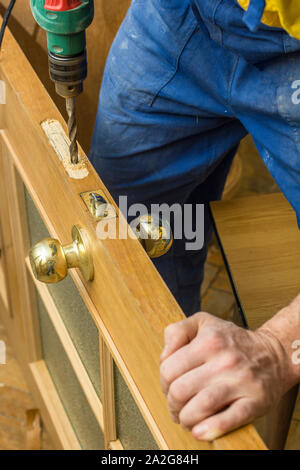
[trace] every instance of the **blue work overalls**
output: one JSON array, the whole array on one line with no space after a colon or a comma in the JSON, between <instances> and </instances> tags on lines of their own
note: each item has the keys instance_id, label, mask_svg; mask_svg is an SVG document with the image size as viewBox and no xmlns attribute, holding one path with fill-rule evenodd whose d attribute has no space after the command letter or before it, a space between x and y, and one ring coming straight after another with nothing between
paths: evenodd
<instances>
[{"instance_id":1,"label":"blue work overalls","mask_svg":"<svg viewBox=\"0 0 300 470\"><path fill-rule=\"evenodd\" d=\"M198 252L185 250L185 240L176 240L172 249L166 256L153 261L187 316L200 309L200 287L211 227L208 215L207 202L220 198L231 163L240 141L247 133L251 134L265 164L300 218L300 42L292 38L283 30L261 24L262 0L252 0L247 14L235 0L134 0L111 48L103 80L96 123L90 156L91 161L117 202L120 195L128 195L128 203L206 203L206 241L204 248Z\"/></svg>"}]
</instances>

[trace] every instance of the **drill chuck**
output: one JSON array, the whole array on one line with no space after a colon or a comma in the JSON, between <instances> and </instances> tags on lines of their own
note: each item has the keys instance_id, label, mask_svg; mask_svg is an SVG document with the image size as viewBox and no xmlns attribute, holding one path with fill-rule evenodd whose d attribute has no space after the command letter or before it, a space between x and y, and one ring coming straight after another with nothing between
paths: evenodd
<instances>
[{"instance_id":1,"label":"drill chuck","mask_svg":"<svg viewBox=\"0 0 300 470\"><path fill-rule=\"evenodd\" d=\"M75 56L65 57L49 52L49 68L51 80L55 83L57 93L64 98L72 98L78 96L83 90L83 83L87 76L87 60L86 49L82 53Z\"/></svg>"},{"instance_id":2,"label":"drill chuck","mask_svg":"<svg viewBox=\"0 0 300 470\"><path fill-rule=\"evenodd\" d=\"M49 65L50 77L55 83L57 93L65 98L70 98L78 96L83 90L83 82L87 76L86 37L85 31L92 22L94 15L94 0L31 0L31 6L33 14L37 22L47 33L47 39L49 55Z\"/></svg>"}]
</instances>

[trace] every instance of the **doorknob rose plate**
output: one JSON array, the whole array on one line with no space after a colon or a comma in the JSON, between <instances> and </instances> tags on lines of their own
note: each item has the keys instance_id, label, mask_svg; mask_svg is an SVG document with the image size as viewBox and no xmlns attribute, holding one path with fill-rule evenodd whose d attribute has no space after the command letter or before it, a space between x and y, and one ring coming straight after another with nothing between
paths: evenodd
<instances>
[{"instance_id":1,"label":"doorknob rose plate","mask_svg":"<svg viewBox=\"0 0 300 470\"><path fill-rule=\"evenodd\" d=\"M72 229L72 238L73 242L70 245L62 246L58 240L50 238L44 239L31 248L29 255L31 266L36 279L45 283L57 283L63 280L68 275L68 269L75 268L79 268L85 280L90 282L94 277L94 271L93 260L88 236L85 230L75 225Z\"/></svg>"}]
</instances>

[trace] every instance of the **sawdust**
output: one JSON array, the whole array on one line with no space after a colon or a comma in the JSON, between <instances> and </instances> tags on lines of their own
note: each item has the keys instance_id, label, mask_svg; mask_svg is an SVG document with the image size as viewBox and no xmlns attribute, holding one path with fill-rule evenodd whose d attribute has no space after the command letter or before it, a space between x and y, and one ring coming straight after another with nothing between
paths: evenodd
<instances>
[{"instance_id":1,"label":"sawdust","mask_svg":"<svg viewBox=\"0 0 300 470\"><path fill-rule=\"evenodd\" d=\"M52 119L47 119L41 123L41 126L48 139L50 144L54 150L64 167L70 178L75 179L82 179L89 175L87 164L88 159L80 150L79 155L79 162L75 165L71 163L70 158L70 154L69 149L70 141L63 128L59 121Z\"/></svg>"}]
</instances>

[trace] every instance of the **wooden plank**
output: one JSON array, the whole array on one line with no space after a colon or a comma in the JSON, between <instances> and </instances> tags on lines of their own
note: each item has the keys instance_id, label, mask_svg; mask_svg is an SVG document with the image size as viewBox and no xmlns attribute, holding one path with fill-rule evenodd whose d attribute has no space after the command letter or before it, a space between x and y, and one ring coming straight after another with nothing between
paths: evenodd
<instances>
[{"instance_id":1,"label":"wooden plank","mask_svg":"<svg viewBox=\"0 0 300 470\"><path fill-rule=\"evenodd\" d=\"M230 269L234 284L248 324L251 329L256 329L290 302L299 292L300 266L300 235L297 224L295 213L283 195L277 194L263 195L212 203L212 209L217 229Z\"/></svg>"},{"instance_id":2,"label":"wooden plank","mask_svg":"<svg viewBox=\"0 0 300 470\"><path fill-rule=\"evenodd\" d=\"M120 441L121 440L118 440L110 442L109 447L110 450L117 450L121 451L124 450L122 445Z\"/></svg>"},{"instance_id":3,"label":"wooden plank","mask_svg":"<svg viewBox=\"0 0 300 470\"><path fill-rule=\"evenodd\" d=\"M240 449L245 450L267 450L267 448L263 442L260 436L254 428L253 425L248 425L241 430L239 429L223 437L216 440L214 444L216 450L236 450Z\"/></svg>"},{"instance_id":4,"label":"wooden plank","mask_svg":"<svg viewBox=\"0 0 300 470\"><path fill-rule=\"evenodd\" d=\"M115 403L114 385L113 368L113 359L106 345L102 336L99 336L100 369L102 392L103 411L104 425L104 430L105 448L108 449L110 448L110 442L117 440L116 424Z\"/></svg>"},{"instance_id":5,"label":"wooden plank","mask_svg":"<svg viewBox=\"0 0 300 470\"><path fill-rule=\"evenodd\" d=\"M35 295L32 289L32 285L29 281L27 272L23 261L29 248L29 238L25 200L23 183L16 171L8 150L2 141L3 150L6 155L6 163L7 169L5 178L6 178L8 197L8 205L11 221L13 246L17 265L17 270L19 279L21 307L19 313L21 325L24 332L26 352L27 358L30 363L42 359L42 352L38 319L38 313Z\"/></svg>"},{"instance_id":6,"label":"wooden plank","mask_svg":"<svg viewBox=\"0 0 300 470\"><path fill-rule=\"evenodd\" d=\"M14 218L15 214L11 200L12 194L11 173L12 163L8 154L7 150L0 137L0 170L2 177L2 183L0 186L0 206L1 222L0 226L1 234L1 250L2 258L1 262L5 279L7 298L7 308L2 309L2 315L5 326L11 338L15 340L11 342L16 346L17 355L22 357L27 356L28 351L25 347L25 335L23 321L23 317L26 304L23 303L22 287L22 265L18 261L18 254L14 245L16 239L15 236ZM0 107L0 114L4 108Z\"/></svg>"},{"instance_id":7,"label":"wooden plank","mask_svg":"<svg viewBox=\"0 0 300 470\"><path fill-rule=\"evenodd\" d=\"M44 421L57 449L66 450L80 450L81 447L76 436L63 407L44 361L38 361L29 365L31 376L31 385L34 389L35 397L38 397L38 404L42 414Z\"/></svg>"},{"instance_id":8,"label":"wooden plank","mask_svg":"<svg viewBox=\"0 0 300 470\"><path fill-rule=\"evenodd\" d=\"M2 134L18 169L51 234L58 237L63 244L70 242L71 227L75 223L83 225L88 231L92 244L96 276L92 283L84 283L78 273L71 273L81 294L87 305L94 304L95 308L90 310L97 325L108 345L111 340L132 383L131 391L136 389L147 412L148 416L144 416L148 424L152 421L170 449L213 449L213 444L201 443L194 440L190 433L173 424L170 420L164 396L161 391L158 374L159 358L163 343L163 330L170 323L184 318L183 313L143 250L138 241L133 239L100 241L97 237L96 228L81 200L79 193L100 187L107 193L106 189L92 167L88 164L89 174L84 180L74 180L69 178L53 149L52 150L39 124L46 119L56 119L64 125L63 120L9 32L6 33L4 50L1 55L0 76L7 86L7 103L5 107L5 129ZM121 226L127 224L120 213ZM236 440L236 447L240 446L242 441ZM242 442L246 447L246 439ZM232 444L234 449L235 443L233 439ZM260 448L265 448L261 442Z\"/></svg>"},{"instance_id":9,"label":"wooden plank","mask_svg":"<svg viewBox=\"0 0 300 470\"><path fill-rule=\"evenodd\" d=\"M12 233L10 221L9 200L7 189L8 180L7 175L5 150L0 139L0 170L2 177L2 183L0 186L0 205L1 223L0 227L1 233L1 260L7 288L7 298L9 315L12 321L14 314L14 310L19 308L15 304L19 299L13 299L11 293L11 280L15 279L16 273L16 260L13 246ZM9 265L11 269L7 269Z\"/></svg>"},{"instance_id":10,"label":"wooden plank","mask_svg":"<svg viewBox=\"0 0 300 470\"><path fill-rule=\"evenodd\" d=\"M94 415L102 431L104 432L103 409L102 404L94 388L85 368L75 347L64 324L51 295L46 285L38 282L34 277L31 269L29 260L26 258L26 264L35 286L39 294L48 313L49 317L61 343L65 351L69 361L79 382Z\"/></svg>"}]
</instances>

